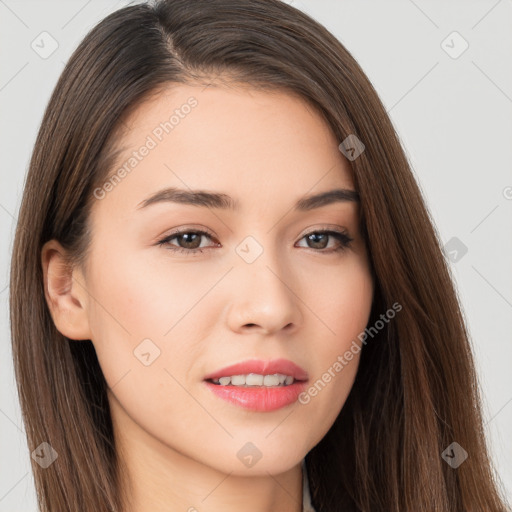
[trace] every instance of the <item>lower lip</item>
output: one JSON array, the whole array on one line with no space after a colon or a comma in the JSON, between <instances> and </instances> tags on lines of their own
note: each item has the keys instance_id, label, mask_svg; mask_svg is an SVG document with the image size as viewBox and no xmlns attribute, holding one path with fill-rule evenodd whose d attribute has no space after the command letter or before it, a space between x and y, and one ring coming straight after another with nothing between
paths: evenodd
<instances>
[{"instance_id":1,"label":"lower lip","mask_svg":"<svg viewBox=\"0 0 512 512\"><path fill-rule=\"evenodd\" d=\"M306 388L306 381L297 381L287 386L271 387L254 387L224 386L212 383L208 381L204 381L210 390L219 397L229 402L249 410L261 412L273 411L281 408L296 402L301 392Z\"/></svg>"}]
</instances>

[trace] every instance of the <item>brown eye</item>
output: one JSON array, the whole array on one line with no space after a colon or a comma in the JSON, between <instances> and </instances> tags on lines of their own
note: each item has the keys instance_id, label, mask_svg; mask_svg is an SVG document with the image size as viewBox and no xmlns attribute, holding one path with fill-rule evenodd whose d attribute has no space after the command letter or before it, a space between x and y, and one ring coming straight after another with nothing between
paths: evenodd
<instances>
[{"instance_id":1,"label":"brown eye","mask_svg":"<svg viewBox=\"0 0 512 512\"><path fill-rule=\"evenodd\" d=\"M318 231L312 232L304 236L308 244L307 248L317 249L321 252L325 252L329 253L343 250L347 248L353 240L346 232L328 231L322 230L324 231ZM325 250L328 246L331 237L338 241L338 247L331 248L330 250Z\"/></svg>"},{"instance_id":2,"label":"brown eye","mask_svg":"<svg viewBox=\"0 0 512 512\"><path fill-rule=\"evenodd\" d=\"M170 250L190 254L201 253L206 246L201 247L201 242L204 237L211 239L212 235L204 231L198 230L183 230L171 234L158 242L157 244L165 247ZM171 241L176 239L177 243L171 243Z\"/></svg>"},{"instance_id":3,"label":"brown eye","mask_svg":"<svg viewBox=\"0 0 512 512\"><path fill-rule=\"evenodd\" d=\"M207 232L199 230L183 230L171 234L157 243L165 247L170 250L184 253L190 255L204 252L202 251L209 246L201 246L201 242L204 237L212 239L212 235ZM329 253L342 251L348 247L353 240L346 232L342 232L322 230L312 232L304 236L301 240L306 240L307 244L307 248L315 249L319 252ZM332 238L337 242L337 246L329 247L329 243ZM174 240L178 243L170 243Z\"/></svg>"},{"instance_id":4,"label":"brown eye","mask_svg":"<svg viewBox=\"0 0 512 512\"><path fill-rule=\"evenodd\" d=\"M200 247L202 235L194 232L189 232L183 234L177 235L173 238L175 238L182 243L179 243L180 247L190 249L195 249Z\"/></svg>"},{"instance_id":5,"label":"brown eye","mask_svg":"<svg viewBox=\"0 0 512 512\"><path fill-rule=\"evenodd\" d=\"M323 249L327 247L329 239L329 235L325 233L313 233L309 235L307 235L308 242L312 242L312 248L321 249Z\"/></svg>"}]
</instances>

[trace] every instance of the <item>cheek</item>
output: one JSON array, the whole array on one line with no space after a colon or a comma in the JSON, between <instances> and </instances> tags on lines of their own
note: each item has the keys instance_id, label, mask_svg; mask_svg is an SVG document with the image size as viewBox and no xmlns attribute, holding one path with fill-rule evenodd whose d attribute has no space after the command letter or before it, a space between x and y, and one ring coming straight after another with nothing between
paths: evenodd
<instances>
[{"instance_id":1,"label":"cheek","mask_svg":"<svg viewBox=\"0 0 512 512\"><path fill-rule=\"evenodd\" d=\"M367 261L363 259L348 259L334 272L330 269L329 275L319 276L318 283L323 283L322 289L316 288L307 294L308 302L316 306L313 310L318 318L316 322L318 334L314 336L315 348L308 353L314 373L310 378L309 386L299 402L314 411L315 422L321 419L324 434L327 432L342 408L351 389L357 372L362 344L359 336L364 332L370 316L374 289Z\"/></svg>"},{"instance_id":2,"label":"cheek","mask_svg":"<svg viewBox=\"0 0 512 512\"><path fill-rule=\"evenodd\" d=\"M217 274L203 277L189 265L186 270L182 265L166 264L165 255L161 258L162 264L151 259L138 256L134 253L121 255L118 259L114 255L103 257L101 264L97 264L91 280L94 284L91 294L98 298L93 305L99 315L93 319L97 322L101 317L109 325L117 324L126 335L128 333L133 340L151 337L168 339L170 332L187 324L187 317L203 295L205 295L218 278Z\"/></svg>"},{"instance_id":3,"label":"cheek","mask_svg":"<svg viewBox=\"0 0 512 512\"><path fill-rule=\"evenodd\" d=\"M191 281L192 275L187 275L177 267L175 272L146 264L143 258L137 258L126 255L117 258L114 253L101 257L101 264L96 260L90 282L90 295L94 297L90 304L90 318L93 341L101 368L110 389L111 399L148 430L164 437L171 431L177 436L181 428L171 419L178 417L184 424L193 425L199 413L187 389L187 371L201 355L198 341L204 338L204 331L193 314L187 314L212 285L205 282ZM202 312L208 309L200 302Z\"/></svg>"},{"instance_id":4,"label":"cheek","mask_svg":"<svg viewBox=\"0 0 512 512\"><path fill-rule=\"evenodd\" d=\"M320 338L322 347L332 352L340 350L350 343L353 336L357 336L366 327L370 314L373 297L373 284L367 260L351 254L350 258L342 259L338 267L331 267L320 269L316 269L314 282L315 286L311 285L311 278L306 282L303 294L305 299L317 318L318 329L324 334Z\"/></svg>"},{"instance_id":5,"label":"cheek","mask_svg":"<svg viewBox=\"0 0 512 512\"><path fill-rule=\"evenodd\" d=\"M88 286L90 295L89 318L93 340L103 372L108 383L113 385L129 371L133 381L141 370L140 380L149 386L163 386L166 380L160 377L163 371L168 383L169 377L163 369L167 369L182 382L186 379L187 368L193 367L193 362L201 358L201 345L219 316L216 308L221 307L219 301L215 301L207 294L225 270L217 269L203 278L192 266L172 265L162 256L162 263L148 260L135 254L115 254L113 247L111 252L93 258Z\"/></svg>"}]
</instances>

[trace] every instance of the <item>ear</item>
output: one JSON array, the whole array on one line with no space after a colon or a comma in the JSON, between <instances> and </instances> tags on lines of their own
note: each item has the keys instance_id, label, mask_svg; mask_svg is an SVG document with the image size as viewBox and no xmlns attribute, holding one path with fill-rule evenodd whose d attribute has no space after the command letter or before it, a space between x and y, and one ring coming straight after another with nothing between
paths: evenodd
<instances>
[{"instance_id":1,"label":"ear","mask_svg":"<svg viewBox=\"0 0 512 512\"><path fill-rule=\"evenodd\" d=\"M66 250L55 240L51 240L44 244L41 253L41 260L43 272L45 297L53 320L57 330L70 339L79 340L91 340L91 335L87 313L88 295L83 274L79 269L73 269L66 258Z\"/></svg>"}]
</instances>

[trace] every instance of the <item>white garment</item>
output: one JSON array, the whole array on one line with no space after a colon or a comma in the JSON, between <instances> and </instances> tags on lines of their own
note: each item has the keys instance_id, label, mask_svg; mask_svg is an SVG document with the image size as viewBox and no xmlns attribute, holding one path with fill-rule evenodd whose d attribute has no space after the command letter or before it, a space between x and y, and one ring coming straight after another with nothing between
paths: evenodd
<instances>
[{"instance_id":1,"label":"white garment","mask_svg":"<svg viewBox=\"0 0 512 512\"><path fill-rule=\"evenodd\" d=\"M302 461L303 486L303 503L302 512L316 512L311 503L311 499L309 487L309 483L306 466L305 457Z\"/></svg>"}]
</instances>

